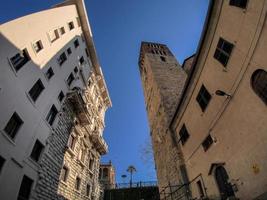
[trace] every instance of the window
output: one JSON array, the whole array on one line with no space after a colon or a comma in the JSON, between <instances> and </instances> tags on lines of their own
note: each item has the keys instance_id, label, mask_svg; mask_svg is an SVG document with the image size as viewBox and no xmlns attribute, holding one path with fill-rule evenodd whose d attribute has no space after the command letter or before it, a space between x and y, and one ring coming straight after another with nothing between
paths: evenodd
<instances>
[{"instance_id":1,"label":"window","mask_svg":"<svg viewBox=\"0 0 267 200\"><path fill-rule=\"evenodd\" d=\"M65 28L63 27L60 28L60 33L61 35L65 34Z\"/></svg>"},{"instance_id":2,"label":"window","mask_svg":"<svg viewBox=\"0 0 267 200\"><path fill-rule=\"evenodd\" d=\"M26 48L24 49L23 49L21 53L18 53L14 56L10 58L10 61L16 72L22 68L27 62L31 60L31 59Z\"/></svg>"},{"instance_id":3,"label":"window","mask_svg":"<svg viewBox=\"0 0 267 200\"><path fill-rule=\"evenodd\" d=\"M259 70L254 71L251 77L251 82L252 88L254 91L267 106L267 73L266 71L262 69L257 69Z\"/></svg>"},{"instance_id":4,"label":"window","mask_svg":"<svg viewBox=\"0 0 267 200\"><path fill-rule=\"evenodd\" d=\"M218 60L225 68L231 55L232 50L234 46L234 45L227 41L221 38L220 38L215 51L214 58Z\"/></svg>"},{"instance_id":5,"label":"window","mask_svg":"<svg viewBox=\"0 0 267 200\"><path fill-rule=\"evenodd\" d=\"M38 162L41 154L44 148L44 145L38 140L36 140L36 141L33 148L30 156L34 161Z\"/></svg>"},{"instance_id":6,"label":"window","mask_svg":"<svg viewBox=\"0 0 267 200\"><path fill-rule=\"evenodd\" d=\"M6 125L4 129L4 130L10 138L14 139L19 129L23 123L23 122L19 116L15 111Z\"/></svg>"},{"instance_id":7,"label":"window","mask_svg":"<svg viewBox=\"0 0 267 200\"><path fill-rule=\"evenodd\" d=\"M109 172L108 168L103 168L103 176L104 180L106 178L108 178L108 170Z\"/></svg>"},{"instance_id":8,"label":"window","mask_svg":"<svg viewBox=\"0 0 267 200\"><path fill-rule=\"evenodd\" d=\"M85 61L83 55L79 60L80 65L84 64Z\"/></svg>"},{"instance_id":9,"label":"window","mask_svg":"<svg viewBox=\"0 0 267 200\"><path fill-rule=\"evenodd\" d=\"M85 48L85 51L88 58L90 56L89 52L87 48Z\"/></svg>"},{"instance_id":10,"label":"window","mask_svg":"<svg viewBox=\"0 0 267 200\"><path fill-rule=\"evenodd\" d=\"M74 76L72 72L68 77L67 80L67 84L69 87L74 80Z\"/></svg>"},{"instance_id":11,"label":"window","mask_svg":"<svg viewBox=\"0 0 267 200\"><path fill-rule=\"evenodd\" d=\"M52 106L46 118L46 119L50 126L51 125L52 125L55 119L58 112L57 108L53 105Z\"/></svg>"},{"instance_id":12,"label":"window","mask_svg":"<svg viewBox=\"0 0 267 200\"><path fill-rule=\"evenodd\" d=\"M200 197L200 198L204 197L204 192L201 181L199 181L201 180L197 181L197 185Z\"/></svg>"},{"instance_id":13,"label":"window","mask_svg":"<svg viewBox=\"0 0 267 200\"><path fill-rule=\"evenodd\" d=\"M200 105L202 111L204 112L209 103L210 99L211 99L211 95L210 94L207 90L204 85L202 85L200 90L196 99L199 104L199 107Z\"/></svg>"},{"instance_id":14,"label":"window","mask_svg":"<svg viewBox=\"0 0 267 200\"><path fill-rule=\"evenodd\" d=\"M77 66L75 66L74 71L74 73L78 73L78 71L79 71Z\"/></svg>"},{"instance_id":15,"label":"window","mask_svg":"<svg viewBox=\"0 0 267 200\"><path fill-rule=\"evenodd\" d=\"M5 161L5 160L1 155L0 158L0 173L4 165Z\"/></svg>"},{"instance_id":16,"label":"window","mask_svg":"<svg viewBox=\"0 0 267 200\"><path fill-rule=\"evenodd\" d=\"M68 177L69 169L64 165L61 171L60 178L60 180L64 181L65 182L66 182Z\"/></svg>"},{"instance_id":17,"label":"window","mask_svg":"<svg viewBox=\"0 0 267 200\"><path fill-rule=\"evenodd\" d=\"M231 6L235 6L245 9L247 5L247 0L230 0L230 4Z\"/></svg>"},{"instance_id":18,"label":"window","mask_svg":"<svg viewBox=\"0 0 267 200\"><path fill-rule=\"evenodd\" d=\"M76 176L75 188L76 190L80 190L81 178L77 177Z\"/></svg>"},{"instance_id":19,"label":"window","mask_svg":"<svg viewBox=\"0 0 267 200\"><path fill-rule=\"evenodd\" d=\"M38 41L33 44L33 47L36 53L37 53L43 49L43 46L41 40Z\"/></svg>"},{"instance_id":20,"label":"window","mask_svg":"<svg viewBox=\"0 0 267 200\"><path fill-rule=\"evenodd\" d=\"M77 23L79 28L81 25L81 23L79 17L76 17Z\"/></svg>"},{"instance_id":21,"label":"window","mask_svg":"<svg viewBox=\"0 0 267 200\"><path fill-rule=\"evenodd\" d=\"M71 48L69 47L67 50L68 55L70 55L72 52Z\"/></svg>"},{"instance_id":22,"label":"window","mask_svg":"<svg viewBox=\"0 0 267 200\"><path fill-rule=\"evenodd\" d=\"M67 60L67 57L64 51L57 59L58 63L60 66Z\"/></svg>"},{"instance_id":23,"label":"window","mask_svg":"<svg viewBox=\"0 0 267 200\"><path fill-rule=\"evenodd\" d=\"M51 79L54 74L52 67L50 67L45 74L45 75L48 80Z\"/></svg>"},{"instance_id":24,"label":"window","mask_svg":"<svg viewBox=\"0 0 267 200\"><path fill-rule=\"evenodd\" d=\"M161 61L166 62L166 58L162 56L160 56L161 60Z\"/></svg>"},{"instance_id":25,"label":"window","mask_svg":"<svg viewBox=\"0 0 267 200\"><path fill-rule=\"evenodd\" d=\"M85 157L86 153L85 149L81 149L79 155L79 157L80 161L84 162L85 161Z\"/></svg>"},{"instance_id":26,"label":"window","mask_svg":"<svg viewBox=\"0 0 267 200\"><path fill-rule=\"evenodd\" d=\"M73 22L69 22L68 24L69 30L75 29L74 28L74 23Z\"/></svg>"},{"instance_id":27,"label":"window","mask_svg":"<svg viewBox=\"0 0 267 200\"><path fill-rule=\"evenodd\" d=\"M92 170L93 169L94 159L92 158L90 158L89 163L89 169Z\"/></svg>"},{"instance_id":28,"label":"window","mask_svg":"<svg viewBox=\"0 0 267 200\"><path fill-rule=\"evenodd\" d=\"M61 91L58 96L58 99L61 103L62 101L63 100L65 96L63 92Z\"/></svg>"},{"instance_id":29,"label":"window","mask_svg":"<svg viewBox=\"0 0 267 200\"><path fill-rule=\"evenodd\" d=\"M40 79L33 85L34 86L30 89L29 94L30 96L33 101L35 102L40 95L44 89L44 87Z\"/></svg>"},{"instance_id":30,"label":"window","mask_svg":"<svg viewBox=\"0 0 267 200\"><path fill-rule=\"evenodd\" d=\"M33 180L28 177L25 175L24 175L22 180L18 196L17 200L29 200L32 186L33 184Z\"/></svg>"},{"instance_id":31,"label":"window","mask_svg":"<svg viewBox=\"0 0 267 200\"><path fill-rule=\"evenodd\" d=\"M57 29L53 30L48 32L48 33L51 43L52 43L58 39L59 38L59 34Z\"/></svg>"},{"instance_id":32,"label":"window","mask_svg":"<svg viewBox=\"0 0 267 200\"><path fill-rule=\"evenodd\" d=\"M86 196L89 196L90 194L90 186L91 185L87 184L86 189Z\"/></svg>"},{"instance_id":33,"label":"window","mask_svg":"<svg viewBox=\"0 0 267 200\"><path fill-rule=\"evenodd\" d=\"M74 42L75 49L76 48L79 46L79 42L77 38Z\"/></svg>"},{"instance_id":34,"label":"window","mask_svg":"<svg viewBox=\"0 0 267 200\"><path fill-rule=\"evenodd\" d=\"M190 135L189 134L186 128L185 124L184 123L181 129L180 128L179 134L182 145L186 144L185 143L188 139Z\"/></svg>"},{"instance_id":35,"label":"window","mask_svg":"<svg viewBox=\"0 0 267 200\"><path fill-rule=\"evenodd\" d=\"M204 151L207 151L212 144L213 143L213 139L212 139L211 135L208 135L202 143L202 144Z\"/></svg>"},{"instance_id":36,"label":"window","mask_svg":"<svg viewBox=\"0 0 267 200\"><path fill-rule=\"evenodd\" d=\"M76 138L72 135L70 135L68 142L68 147L73 150L74 150L76 141Z\"/></svg>"}]
</instances>

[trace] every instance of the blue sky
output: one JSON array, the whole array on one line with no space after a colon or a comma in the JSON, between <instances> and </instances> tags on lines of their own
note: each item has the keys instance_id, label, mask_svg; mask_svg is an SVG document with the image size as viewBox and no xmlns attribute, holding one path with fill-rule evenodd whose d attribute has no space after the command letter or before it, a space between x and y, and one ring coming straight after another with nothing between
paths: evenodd
<instances>
[{"instance_id":1,"label":"blue sky","mask_svg":"<svg viewBox=\"0 0 267 200\"><path fill-rule=\"evenodd\" d=\"M149 164L143 162L141 158L142 146L144 146L149 139L149 130L140 76L138 69L138 62L139 50L141 41L149 41L167 44L178 60L181 64L185 58L192 55L196 49L202 29L208 5L208 0L85 0L97 50L99 59L104 73L111 97L114 106L106 112L106 128L104 134L105 139L109 145L109 154L103 157L103 161L112 161L116 169L117 181L122 183L121 175L126 174L127 165L133 165L137 168L137 172L134 176L134 181L143 181L156 180L153 162ZM1 14L0 19L0 23L28 14L48 8L52 5L61 1L59 0L40 1L32 0L9 0L1 4L0 10Z\"/></svg>"}]
</instances>

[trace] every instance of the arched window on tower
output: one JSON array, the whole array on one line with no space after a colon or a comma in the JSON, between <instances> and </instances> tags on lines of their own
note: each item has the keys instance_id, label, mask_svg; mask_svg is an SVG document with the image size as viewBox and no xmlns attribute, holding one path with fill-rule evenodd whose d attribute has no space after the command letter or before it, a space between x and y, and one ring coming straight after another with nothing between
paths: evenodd
<instances>
[{"instance_id":1,"label":"arched window on tower","mask_svg":"<svg viewBox=\"0 0 267 200\"><path fill-rule=\"evenodd\" d=\"M257 69L259 70L254 71L251 77L251 84L254 91L267 106L267 73L266 71L262 69Z\"/></svg>"},{"instance_id":2,"label":"arched window on tower","mask_svg":"<svg viewBox=\"0 0 267 200\"><path fill-rule=\"evenodd\" d=\"M108 168L104 168L103 171L103 177L104 179L108 178Z\"/></svg>"}]
</instances>

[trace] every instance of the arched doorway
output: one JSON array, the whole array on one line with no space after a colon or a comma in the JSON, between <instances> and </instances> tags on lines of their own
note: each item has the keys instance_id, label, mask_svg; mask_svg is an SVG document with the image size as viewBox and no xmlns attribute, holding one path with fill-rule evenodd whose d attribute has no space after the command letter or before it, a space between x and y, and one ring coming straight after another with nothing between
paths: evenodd
<instances>
[{"instance_id":1,"label":"arched doorway","mask_svg":"<svg viewBox=\"0 0 267 200\"><path fill-rule=\"evenodd\" d=\"M229 177L224 167L222 166L218 166L215 171L215 177L220 193L221 198L222 200L226 200L229 197L234 197L235 195L232 186L228 181Z\"/></svg>"}]
</instances>

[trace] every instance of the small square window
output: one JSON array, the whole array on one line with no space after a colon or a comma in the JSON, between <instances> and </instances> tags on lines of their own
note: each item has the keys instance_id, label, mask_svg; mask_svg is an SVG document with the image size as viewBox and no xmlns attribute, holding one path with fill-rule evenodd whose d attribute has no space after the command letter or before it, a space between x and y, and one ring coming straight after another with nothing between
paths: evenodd
<instances>
[{"instance_id":1,"label":"small square window","mask_svg":"<svg viewBox=\"0 0 267 200\"><path fill-rule=\"evenodd\" d=\"M50 126L51 125L52 127L54 120L55 122L56 116L58 112L57 108L53 105L52 106L49 112L48 111L48 115L47 115L46 119Z\"/></svg>"},{"instance_id":2,"label":"small square window","mask_svg":"<svg viewBox=\"0 0 267 200\"><path fill-rule=\"evenodd\" d=\"M24 175L22 180L18 196L17 200L29 200L32 187L33 183L33 180L28 177L29 176Z\"/></svg>"},{"instance_id":3,"label":"small square window","mask_svg":"<svg viewBox=\"0 0 267 200\"><path fill-rule=\"evenodd\" d=\"M40 79L33 85L34 86L30 89L29 94L30 96L33 101L35 102L40 95L44 89L44 86Z\"/></svg>"},{"instance_id":4,"label":"small square window","mask_svg":"<svg viewBox=\"0 0 267 200\"><path fill-rule=\"evenodd\" d=\"M20 70L27 62L31 60L31 59L26 48L24 49L23 49L21 53L18 53L14 55L14 56L10 58L10 61L16 72Z\"/></svg>"},{"instance_id":5,"label":"small square window","mask_svg":"<svg viewBox=\"0 0 267 200\"><path fill-rule=\"evenodd\" d=\"M73 22L69 22L68 24L69 30L75 29L74 28L74 23Z\"/></svg>"},{"instance_id":6,"label":"small square window","mask_svg":"<svg viewBox=\"0 0 267 200\"><path fill-rule=\"evenodd\" d=\"M62 101L63 100L65 96L63 92L61 91L58 96L58 99L61 103Z\"/></svg>"},{"instance_id":7,"label":"small square window","mask_svg":"<svg viewBox=\"0 0 267 200\"><path fill-rule=\"evenodd\" d=\"M212 139L211 135L208 135L202 143L202 144L204 151L207 151L213 143L213 139Z\"/></svg>"},{"instance_id":8,"label":"small square window","mask_svg":"<svg viewBox=\"0 0 267 200\"><path fill-rule=\"evenodd\" d=\"M189 134L185 125L184 123L181 129L180 128L179 134L182 145L184 145L188 139L190 135Z\"/></svg>"},{"instance_id":9,"label":"small square window","mask_svg":"<svg viewBox=\"0 0 267 200\"><path fill-rule=\"evenodd\" d=\"M200 105L202 111L204 112L206 109L211 99L211 96L207 89L206 89L204 85L202 85L200 90L196 99L199 104L199 107Z\"/></svg>"},{"instance_id":10,"label":"small square window","mask_svg":"<svg viewBox=\"0 0 267 200\"><path fill-rule=\"evenodd\" d=\"M60 33L61 35L65 34L65 28L63 27L60 28Z\"/></svg>"},{"instance_id":11,"label":"small square window","mask_svg":"<svg viewBox=\"0 0 267 200\"><path fill-rule=\"evenodd\" d=\"M85 62L83 55L79 60L80 65L84 64Z\"/></svg>"},{"instance_id":12,"label":"small square window","mask_svg":"<svg viewBox=\"0 0 267 200\"><path fill-rule=\"evenodd\" d=\"M79 72L77 65L74 69L74 73L78 73L78 70Z\"/></svg>"},{"instance_id":13,"label":"small square window","mask_svg":"<svg viewBox=\"0 0 267 200\"><path fill-rule=\"evenodd\" d=\"M162 62L166 62L166 58L162 56L160 56Z\"/></svg>"},{"instance_id":14,"label":"small square window","mask_svg":"<svg viewBox=\"0 0 267 200\"><path fill-rule=\"evenodd\" d=\"M227 64L231 55L232 50L234 46L234 45L227 41L221 38L220 38L218 42L217 47L214 54L214 58L218 60L225 68Z\"/></svg>"},{"instance_id":15,"label":"small square window","mask_svg":"<svg viewBox=\"0 0 267 200\"><path fill-rule=\"evenodd\" d=\"M81 180L81 178L77 177L76 176L75 188L76 190L80 190Z\"/></svg>"},{"instance_id":16,"label":"small square window","mask_svg":"<svg viewBox=\"0 0 267 200\"><path fill-rule=\"evenodd\" d=\"M74 80L75 79L73 73L72 73L68 76L67 80L67 84L69 87Z\"/></svg>"},{"instance_id":17,"label":"small square window","mask_svg":"<svg viewBox=\"0 0 267 200\"><path fill-rule=\"evenodd\" d=\"M41 41L41 40L38 41L33 44L33 47L36 53L37 53L43 49L43 45Z\"/></svg>"},{"instance_id":18,"label":"small square window","mask_svg":"<svg viewBox=\"0 0 267 200\"><path fill-rule=\"evenodd\" d=\"M30 156L34 161L38 162L41 154L44 148L44 145L38 140L36 140L36 141L33 148Z\"/></svg>"},{"instance_id":19,"label":"small square window","mask_svg":"<svg viewBox=\"0 0 267 200\"><path fill-rule=\"evenodd\" d=\"M5 133L11 138L14 139L18 131L22 125L24 123L16 112L15 111L6 125L4 129Z\"/></svg>"},{"instance_id":20,"label":"small square window","mask_svg":"<svg viewBox=\"0 0 267 200\"><path fill-rule=\"evenodd\" d=\"M61 53L59 57L57 58L58 64L61 66L67 59L67 57L64 51L63 53Z\"/></svg>"},{"instance_id":21,"label":"small square window","mask_svg":"<svg viewBox=\"0 0 267 200\"><path fill-rule=\"evenodd\" d=\"M53 30L52 30L48 32L48 33L51 43L55 42L59 37L59 34L57 29Z\"/></svg>"},{"instance_id":22,"label":"small square window","mask_svg":"<svg viewBox=\"0 0 267 200\"><path fill-rule=\"evenodd\" d=\"M74 42L75 49L76 48L80 47L79 46L79 42L77 38Z\"/></svg>"},{"instance_id":23,"label":"small square window","mask_svg":"<svg viewBox=\"0 0 267 200\"><path fill-rule=\"evenodd\" d=\"M5 160L1 155L0 158L0 174L1 172L5 162Z\"/></svg>"},{"instance_id":24,"label":"small square window","mask_svg":"<svg viewBox=\"0 0 267 200\"><path fill-rule=\"evenodd\" d=\"M60 178L62 181L66 182L68 177L69 169L64 165L61 171Z\"/></svg>"},{"instance_id":25,"label":"small square window","mask_svg":"<svg viewBox=\"0 0 267 200\"><path fill-rule=\"evenodd\" d=\"M52 67L50 67L45 74L46 77L49 81L51 79L54 74Z\"/></svg>"},{"instance_id":26,"label":"small square window","mask_svg":"<svg viewBox=\"0 0 267 200\"><path fill-rule=\"evenodd\" d=\"M67 54L69 55L73 52L72 51L70 46L67 50Z\"/></svg>"},{"instance_id":27,"label":"small square window","mask_svg":"<svg viewBox=\"0 0 267 200\"><path fill-rule=\"evenodd\" d=\"M230 3L228 3L232 6L240 7L241 8L245 9L247 6L247 2L249 1L245 0L230 0Z\"/></svg>"}]
</instances>

